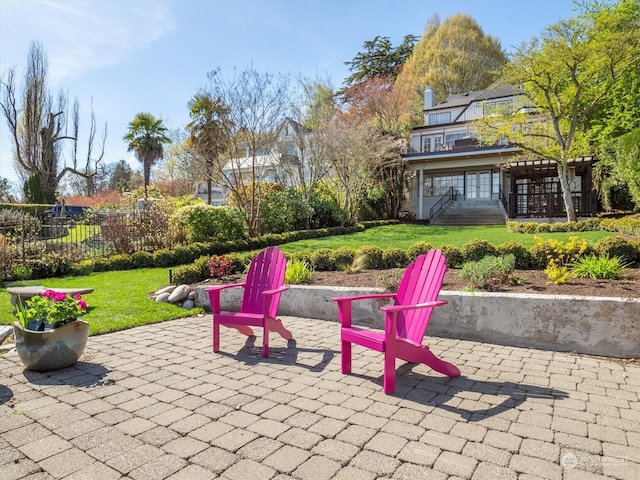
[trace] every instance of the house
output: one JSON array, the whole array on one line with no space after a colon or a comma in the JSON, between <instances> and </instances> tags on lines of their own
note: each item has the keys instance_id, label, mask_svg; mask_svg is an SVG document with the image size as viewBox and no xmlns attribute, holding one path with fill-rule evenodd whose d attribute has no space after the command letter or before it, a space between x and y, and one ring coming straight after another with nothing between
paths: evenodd
<instances>
[{"instance_id":1,"label":"house","mask_svg":"<svg viewBox=\"0 0 640 480\"><path fill-rule=\"evenodd\" d=\"M486 223L503 223L506 218L541 218L566 217L555 162L544 160L514 160L514 156L522 154L522 150L503 141L491 146L479 144L473 133L474 120L506 110L534 113L533 105L518 89L508 86L454 95L434 106L433 93L429 87L424 92L424 126L415 127L411 132L409 149L401 156L412 174L407 209L418 220L427 220L434 224L442 222L448 216L459 214L458 223L473 224L485 217L491 219ZM597 213L597 197L593 190L591 172L595 158L586 157L573 160L570 172L575 207L578 216L589 216Z\"/></svg>"},{"instance_id":2,"label":"house","mask_svg":"<svg viewBox=\"0 0 640 480\"><path fill-rule=\"evenodd\" d=\"M241 181L247 184L251 183L254 173L257 182L266 182L279 183L288 187L298 186L302 181L308 181L308 172L301 168L300 159L299 145L310 132L307 128L294 120L286 118L278 130L275 141L262 150L257 150L254 155L249 147L245 147L245 156L233 158L228 161L223 169L223 176L228 184L232 185L237 184Z\"/></svg>"}]
</instances>

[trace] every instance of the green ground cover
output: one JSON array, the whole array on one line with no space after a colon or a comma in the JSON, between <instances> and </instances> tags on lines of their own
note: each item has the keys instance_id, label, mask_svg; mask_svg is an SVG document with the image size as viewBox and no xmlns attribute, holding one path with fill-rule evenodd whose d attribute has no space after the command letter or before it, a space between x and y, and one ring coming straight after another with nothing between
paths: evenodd
<instances>
[{"instance_id":1,"label":"green ground cover","mask_svg":"<svg viewBox=\"0 0 640 480\"><path fill-rule=\"evenodd\" d=\"M407 249L418 241L428 242L435 247L446 245L460 247L472 240L481 239L496 245L509 241L517 242L529 247L535 244L535 237L546 239L555 239L565 242L572 236L594 243L600 239L612 235L610 232L600 231L556 233L524 234L507 232L505 226L455 226L450 227L409 224L401 224L376 227L352 234L297 241L279 246L286 253L292 253L302 251L314 251L320 248L336 249L346 245L357 248L363 245L376 245L384 250L390 247Z\"/></svg>"},{"instance_id":2,"label":"green ground cover","mask_svg":"<svg viewBox=\"0 0 640 480\"><path fill-rule=\"evenodd\" d=\"M44 279L28 281L14 282L11 286L38 285L55 288L76 288L80 287L93 288L94 292L84 297L90 308L81 318L89 323L91 335L111 332L162 321L190 316L203 311L202 307L189 310L185 310L177 306L148 299L147 295L168 283L168 268L155 268L130 271L101 272L86 276ZM10 301L10 296L5 289L0 289L0 324L12 324L15 319Z\"/></svg>"},{"instance_id":3,"label":"green ground cover","mask_svg":"<svg viewBox=\"0 0 640 480\"><path fill-rule=\"evenodd\" d=\"M148 300L147 295L168 283L168 268L156 268L127 271L101 272L85 276L14 282L11 286L36 285L63 288L86 287L95 289L93 293L86 296L90 309L82 318L90 323L90 331L92 335L117 331L137 326L190 316L203 311L200 307L188 311L174 305ZM347 245L357 248L362 245L376 245L383 249L394 247L406 249L418 241L430 242L433 246L450 245L460 247L473 239L483 239L497 245L506 241L516 241L529 247L535 243L534 237L553 238L565 242L572 236L586 239L592 243L611 234L607 232L584 232L533 234L508 234L504 226L476 227L440 227L406 224L376 227L354 234L293 242L279 246L286 254L304 250L314 251L320 248L334 249ZM11 324L14 320L9 294L4 289L0 289L0 324Z\"/></svg>"}]
</instances>

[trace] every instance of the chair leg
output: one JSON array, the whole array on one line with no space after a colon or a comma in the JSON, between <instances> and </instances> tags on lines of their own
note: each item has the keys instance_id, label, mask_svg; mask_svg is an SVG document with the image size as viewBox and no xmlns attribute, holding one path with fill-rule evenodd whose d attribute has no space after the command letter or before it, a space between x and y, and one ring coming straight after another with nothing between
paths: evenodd
<instances>
[{"instance_id":1,"label":"chair leg","mask_svg":"<svg viewBox=\"0 0 640 480\"><path fill-rule=\"evenodd\" d=\"M213 324L213 352L217 352L219 351L219 347L220 325L214 319Z\"/></svg>"},{"instance_id":2,"label":"chair leg","mask_svg":"<svg viewBox=\"0 0 640 480\"><path fill-rule=\"evenodd\" d=\"M394 355L391 355L385 352L384 357L383 387L384 394L390 394L395 391L396 375L396 360Z\"/></svg>"},{"instance_id":3,"label":"chair leg","mask_svg":"<svg viewBox=\"0 0 640 480\"><path fill-rule=\"evenodd\" d=\"M341 340L341 370L343 374L347 374L351 373L352 367L352 345L350 341Z\"/></svg>"},{"instance_id":4,"label":"chair leg","mask_svg":"<svg viewBox=\"0 0 640 480\"><path fill-rule=\"evenodd\" d=\"M293 339L293 335L289 330L285 328L280 318L275 318L271 319L265 319L265 327L272 331L278 333L284 340L289 340Z\"/></svg>"}]
</instances>

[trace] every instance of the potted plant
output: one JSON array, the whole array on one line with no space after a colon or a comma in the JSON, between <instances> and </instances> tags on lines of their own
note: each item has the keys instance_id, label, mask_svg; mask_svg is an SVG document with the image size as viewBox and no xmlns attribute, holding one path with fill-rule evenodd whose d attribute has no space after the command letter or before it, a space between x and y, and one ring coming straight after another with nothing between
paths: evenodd
<instances>
[{"instance_id":1,"label":"potted plant","mask_svg":"<svg viewBox=\"0 0 640 480\"><path fill-rule=\"evenodd\" d=\"M89 324L77 318L87 311L87 304L79 294L72 296L52 290L47 290L41 294L26 301L24 305L20 302L16 314L18 320L13 323L16 349L21 360L28 369L38 371L48 371L67 367L75 364L85 348L89 331Z\"/></svg>"}]
</instances>

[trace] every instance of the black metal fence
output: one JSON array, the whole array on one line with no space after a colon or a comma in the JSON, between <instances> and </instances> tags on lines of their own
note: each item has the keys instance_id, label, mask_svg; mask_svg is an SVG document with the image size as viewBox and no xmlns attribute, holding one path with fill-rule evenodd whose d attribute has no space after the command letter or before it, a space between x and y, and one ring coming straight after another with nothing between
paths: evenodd
<instances>
[{"instance_id":1,"label":"black metal fence","mask_svg":"<svg viewBox=\"0 0 640 480\"><path fill-rule=\"evenodd\" d=\"M170 248L181 241L181 234L170 226L165 216L155 215L110 214L86 220L77 221L72 218L63 218L59 217L41 220L33 217L26 217L19 222L0 224L0 260L2 264L2 278L20 277L20 269L26 265L40 262L50 265L61 262L73 263L88 259L122 253L132 253L138 251L152 252L164 248Z\"/></svg>"}]
</instances>

